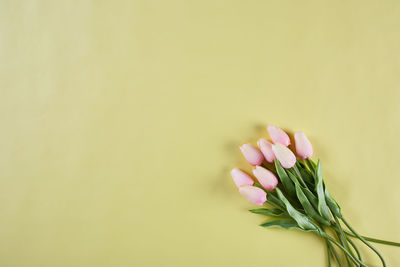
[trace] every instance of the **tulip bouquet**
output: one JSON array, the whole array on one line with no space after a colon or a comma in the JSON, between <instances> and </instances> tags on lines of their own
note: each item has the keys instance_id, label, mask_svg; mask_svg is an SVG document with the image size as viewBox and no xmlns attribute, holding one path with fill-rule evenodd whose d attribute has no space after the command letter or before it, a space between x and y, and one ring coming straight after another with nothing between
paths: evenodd
<instances>
[{"instance_id":1,"label":"tulip bouquet","mask_svg":"<svg viewBox=\"0 0 400 267\"><path fill-rule=\"evenodd\" d=\"M272 142L262 139L257 142L258 148L249 144L244 144L239 148L246 160L255 167L253 171L256 181L243 171L236 168L231 171L232 177L241 194L249 201L259 206L269 203L263 208L251 209L250 212L275 218L260 225L264 228L279 227L286 229L297 229L302 231L315 233L323 238L326 243L329 267L335 259L339 266L343 266L338 250L343 252L348 266L368 266L363 260L357 245L351 239L357 238L376 253L385 267L386 265L384 258L370 242L378 243L400 247L400 243L393 242L362 236L356 232L344 217L338 204L330 194L322 176L320 161L314 162L311 158L313 151L312 145L303 132L294 133L296 156L288 147L290 143L289 136L281 129L270 124L267 129Z\"/></svg>"}]
</instances>

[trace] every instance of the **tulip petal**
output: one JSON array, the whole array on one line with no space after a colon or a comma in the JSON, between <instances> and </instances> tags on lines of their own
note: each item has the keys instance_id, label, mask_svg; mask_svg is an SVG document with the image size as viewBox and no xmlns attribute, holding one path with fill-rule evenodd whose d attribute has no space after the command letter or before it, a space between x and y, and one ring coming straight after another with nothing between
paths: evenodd
<instances>
[{"instance_id":1,"label":"tulip petal","mask_svg":"<svg viewBox=\"0 0 400 267\"><path fill-rule=\"evenodd\" d=\"M277 186L278 182L278 180L274 174L270 171L260 166L256 166L256 167L253 171L254 176L255 176L262 186L264 188L267 190L272 191Z\"/></svg>"},{"instance_id":2,"label":"tulip petal","mask_svg":"<svg viewBox=\"0 0 400 267\"><path fill-rule=\"evenodd\" d=\"M268 141L265 139L261 138L257 143L263 155L267 162L272 163L274 160L275 156L272 150L272 144Z\"/></svg>"},{"instance_id":3,"label":"tulip petal","mask_svg":"<svg viewBox=\"0 0 400 267\"><path fill-rule=\"evenodd\" d=\"M279 143L285 146L291 145L290 144L290 139L288 135L281 129L273 125L269 125L267 128L267 130L270 136L272 141L276 144L277 143Z\"/></svg>"},{"instance_id":4,"label":"tulip petal","mask_svg":"<svg viewBox=\"0 0 400 267\"><path fill-rule=\"evenodd\" d=\"M306 136L303 132L296 132L294 135L296 151L297 154L300 158L305 159L310 158L313 154L313 150L312 146L310 142Z\"/></svg>"},{"instance_id":5,"label":"tulip petal","mask_svg":"<svg viewBox=\"0 0 400 267\"><path fill-rule=\"evenodd\" d=\"M282 167L287 168L291 168L295 165L296 161L296 157L292 151L290 149L283 145L279 143L275 144L274 144L272 148L275 155L278 160L282 166Z\"/></svg>"},{"instance_id":6,"label":"tulip petal","mask_svg":"<svg viewBox=\"0 0 400 267\"><path fill-rule=\"evenodd\" d=\"M242 186L239 188L239 192L249 201L257 205L261 206L266 201L267 197L267 195L265 191L257 187L251 186Z\"/></svg>"},{"instance_id":7,"label":"tulip petal","mask_svg":"<svg viewBox=\"0 0 400 267\"><path fill-rule=\"evenodd\" d=\"M241 186L248 185L253 185L254 183L253 179L246 173L241 170L237 168L233 168L231 172L231 175L235 183L238 188Z\"/></svg>"},{"instance_id":8,"label":"tulip petal","mask_svg":"<svg viewBox=\"0 0 400 267\"><path fill-rule=\"evenodd\" d=\"M250 144L243 144L240 148L241 151L245 158L250 164L254 166L259 165L264 161L264 157L260 150Z\"/></svg>"}]
</instances>

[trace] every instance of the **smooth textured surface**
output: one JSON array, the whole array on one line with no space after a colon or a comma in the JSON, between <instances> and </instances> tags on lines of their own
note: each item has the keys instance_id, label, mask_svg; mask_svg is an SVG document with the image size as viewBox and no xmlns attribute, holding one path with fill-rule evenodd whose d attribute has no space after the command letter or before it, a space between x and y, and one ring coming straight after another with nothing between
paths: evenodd
<instances>
[{"instance_id":1,"label":"smooth textured surface","mask_svg":"<svg viewBox=\"0 0 400 267\"><path fill-rule=\"evenodd\" d=\"M400 3L396 1L148 1L2 1L0 7L0 264L5 267L170 266L324 266L326 258L324 243L311 234L258 227L265 219L246 210L254 207L239 194L229 174L231 168L238 166L250 171L239 151L239 144L266 136L266 125L270 122L292 131L302 130L307 134L323 164L323 172L331 192L341 204L345 215L360 232L376 237L400 241L400 177L399 173L400 97ZM390 266L400 266L400 249L378 245ZM367 251L367 263L379 267L379 260Z\"/></svg>"}]
</instances>

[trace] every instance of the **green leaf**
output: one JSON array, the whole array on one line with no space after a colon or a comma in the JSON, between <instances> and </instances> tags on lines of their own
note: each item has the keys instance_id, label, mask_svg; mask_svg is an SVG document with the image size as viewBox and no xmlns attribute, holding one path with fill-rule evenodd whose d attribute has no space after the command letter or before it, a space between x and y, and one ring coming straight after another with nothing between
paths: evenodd
<instances>
[{"instance_id":1,"label":"green leaf","mask_svg":"<svg viewBox=\"0 0 400 267\"><path fill-rule=\"evenodd\" d=\"M328 191L327 187L325 185L325 195L326 201L332 213L339 218L342 218L341 210L339 205L337 203L331 196Z\"/></svg>"},{"instance_id":2,"label":"green leaf","mask_svg":"<svg viewBox=\"0 0 400 267\"><path fill-rule=\"evenodd\" d=\"M285 170L280 164L277 159L274 159L275 167L278 175L285 189L291 196L295 196L295 188L293 183L288 176Z\"/></svg>"},{"instance_id":3,"label":"green leaf","mask_svg":"<svg viewBox=\"0 0 400 267\"><path fill-rule=\"evenodd\" d=\"M303 165L302 166L299 162L298 164L298 168L302 177L307 184L313 185L314 183L314 179L311 172Z\"/></svg>"},{"instance_id":4,"label":"green leaf","mask_svg":"<svg viewBox=\"0 0 400 267\"><path fill-rule=\"evenodd\" d=\"M318 214L314 207L318 208L318 202L316 197L306 188L300 185L300 184L296 177L293 173L289 171L288 174L290 178L294 183L295 185L296 193L297 197L301 204L304 209L305 213L312 218L321 223L329 226L330 222L326 220ZM315 202L313 207L309 200L304 192L304 191L308 191L307 192L313 200Z\"/></svg>"},{"instance_id":5,"label":"green leaf","mask_svg":"<svg viewBox=\"0 0 400 267\"><path fill-rule=\"evenodd\" d=\"M321 164L319 160L318 161L315 175L316 181L316 185L315 191L317 192L318 200L318 211L322 217L323 217L330 222L332 218L325 200L325 196L323 186L322 174L321 169Z\"/></svg>"},{"instance_id":6,"label":"green leaf","mask_svg":"<svg viewBox=\"0 0 400 267\"><path fill-rule=\"evenodd\" d=\"M321 223L328 226L330 225L330 222L326 220L318 214L318 213L313 207L304 193L299 183L297 183L295 184L297 196L304 209L304 210L308 216L312 217L312 218Z\"/></svg>"},{"instance_id":7,"label":"green leaf","mask_svg":"<svg viewBox=\"0 0 400 267\"><path fill-rule=\"evenodd\" d=\"M316 169L316 164L310 159L306 159L307 162L309 166L312 173L314 173Z\"/></svg>"},{"instance_id":8,"label":"green leaf","mask_svg":"<svg viewBox=\"0 0 400 267\"><path fill-rule=\"evenodd\" d=\"M319 228L317 225L312 222L312 220L305 215L295 209L286 198L283 194L281 190L277 187L276 190L280 200L285 204L286 208L286 209L289 214L297 223L302 229L307 230L314 231L318 232Z\"/></svg>"},{"instance_id":9,"label":"green leaf","mask_svg":"<svg viewBox=\"0 0 400 267\"><path fill-rule=\"evenodd\" d=\"M290 218L290 217L288 213L279 209L273 208L274 209L258 208L260 209L256 209L248 210L253 213L258 214L275 217L286 218Z\"/></svg>"},{"instance_id":10,"label":"green leaf","mask_svg":"<svg viewBox=\"0 0 400 267\"><path fill-rule=\"evenodd\" d=\"M270 192L269 194L268 192L267 198L267 202L274 206L284 210L286 210L285 204L277 197L275 196L274 192Z\"/></svg>"},{"instance_id":11,"label":"green leaf","mask_svg":"<svg viewBox=\"0 0 400 267\"><path fill-rule=\"evenodd\" d=\"M259 225L266 228L274 227L278 227L286 229L291 229L293 228L303 230L298 225L295 220L291 219L287 220L274 220L266 222L262 224Z\"/></svg>"},{"instance_id":12,"label":"green leaf","mask_svg":"<svg viewBox=\"0 0 400 267\"><path fill-rule=\"evenodd\" d=\"M312 204L315 209L319 208L318 207L318 200L311 191L307 188L301 187L303 191L307 197L308 199ZM296 185L296 183L300 185L297 179L293 173L289 172L288 173L290 178Z\"/></svg>"},{"instance_id":13,"label":"green leaf","mask_svg":"<svg viewBox=\"0 0 400 267\"><path fill-rule=\"evenodd\" d=\"M288 170L287 173L288 176L294 184L299 183L297 179L297 178L293 172L294 171Z\"/></svg>"},{"instance_id":14,"label":"green leaf","mask_svg":"<svg viewBox=\"0 0 400 267\"><path fill-rule=\"evenodd\" d=\"M309 189L305 188L304 187L303 191L307 197L310 202L317 211L318 209L318 198L316 197L315 196Z\"/></svg>"}]
</instances>

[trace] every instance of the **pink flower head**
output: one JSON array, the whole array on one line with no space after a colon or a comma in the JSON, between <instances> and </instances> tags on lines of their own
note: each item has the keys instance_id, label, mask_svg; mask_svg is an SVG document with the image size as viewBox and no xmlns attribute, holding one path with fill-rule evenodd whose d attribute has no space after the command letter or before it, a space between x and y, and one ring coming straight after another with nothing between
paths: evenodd
<instances>
[{"instance_id":1,"label":"pink flower head","mask_svg":"<svg viewBox=\"0 0 400 267\"><path fill-rule=\"evenodd\" d=\"M254 184L254 182L252 178L246 173L237 168L235 168L231 170L231 175L235 183L238 188L242 186L246 185L250 186Z\"/></svg>"},{"instance_id":2,"label":"pink flower head","mask_svg":"<svg viewBox=\"0 0 400 267\"><path fill-rule=\"evenodd\" d=\"M264 158L264 157L260 150L250 144L243 144L240 148L241 151L245 158L250 164L254 166L259 165L263 162Z\"/></svg>"},{"instance_id":3,"label":"pink flower head","mask_svg":"<svg viewBox=\"0 0 400 267\"><path fill-rule=\"evenodd\" d=\"M299 157L303 159L305 159L310 158L313 154L313 150L312 146L310 142L307 138L305 134L302 132L297 132L294 134L295 142L296 152Z\"/></svg>"},{"instance_id":4,"label":"pink flower head","mask_svg":"<svg viewBox=\"0 0 400 267\"><path fill-rule=\"evenodd\" d=\"M285 168L291 168L295 165L296 161L296 157L292 151L290 149L283 145L279 143L275 144L274 144L272 148L275 155L278 160L284 169Z\"/></svg>"},{"instance_id":5,"label":"pink flower head","mask_svg":"<svg viewBox=\"0 0 400 267\"><path fill-rule=\"evenodd\" d=\"M278 143L282 144L282 145L286 146L290 145L290 140L288 135L281 129L273 125L269 125L267 128L267 130L272 140L275 144Z\"/></svg>"},{"instance_id":6,"label":"pink flower head","mask_svg":"<svg viewBox=\"0 0 400 267\"><path fill-rule=\"evenodd\" d=\"M275 156L272 150L272 144L268 141L265 139L261 138L257 143L263 155L266 160L266 161L272 163L274 160Z\"/></svg>"},{"instance_id":7,"label":"pink flower head","mask_svg":"<svg viewBox=\"0 0 400 267\"><path fill-rule=\"evenodd\" d=\"M260 166L256 166L256 167L253 171L254 176L255 176L262 186L264 188L267 190L271 191L277 186L278 182L278 180L274 174L270 171Z\"/></svg>"},{"instance_id":8,"label":"pink flower head","mask_svg":"<svg viewBox=\"0 0 400 267\"><path fill-rule=\"evenodd\" d=\"M267 195L265 191L257 187L253 186L242 186L239 188L239 192L249 201L255 204L260 206L266 201L267 197Z\"/></svg>"}]
</instances>

